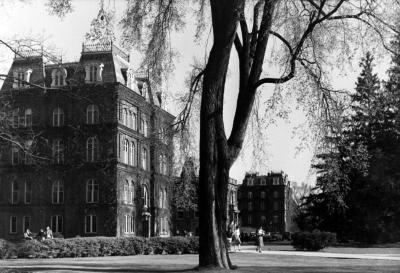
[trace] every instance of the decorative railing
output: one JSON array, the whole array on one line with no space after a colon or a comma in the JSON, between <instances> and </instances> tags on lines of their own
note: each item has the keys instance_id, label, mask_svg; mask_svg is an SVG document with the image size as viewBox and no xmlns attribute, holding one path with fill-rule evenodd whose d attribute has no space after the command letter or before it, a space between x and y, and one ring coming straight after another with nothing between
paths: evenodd
<instances>
[{"instance_id":1,"label":"decorative railing","mask_svg":"<svg viewBox=\"0 0 400 273\"><path fill-rule=\"evenodd\" d=\"M105 52L113 52L122 57L126 60L129 61L129 57L127 53L126 53L115 45L114 45L112 41L104 41L106 42L88 43L82 43L82 53L86 53Z\"/></svg>"},{"instance_id":2,"label":"decorative railing","mask_svg":"<svg viewBox=\"0 0 400 273\"><path fill-rule=\"evenodd\" d=\"M23 59L35 57L39 57L43 56L42 51L33 49L23 49L25 50L20 50L17 52L15 52L15 59Z\"/></svg>"}]
</instances>

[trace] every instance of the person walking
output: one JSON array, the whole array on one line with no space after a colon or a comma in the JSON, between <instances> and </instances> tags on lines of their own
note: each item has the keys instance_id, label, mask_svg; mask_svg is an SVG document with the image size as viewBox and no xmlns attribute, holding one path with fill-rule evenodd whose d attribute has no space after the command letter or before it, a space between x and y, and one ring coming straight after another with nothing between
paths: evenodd
<instances>
[{"instance_id":1,"label":"person walking","mask_svg":"<svg viewBox=\"0 0 400 273\"><path fill-rule=\"evenodd\" d=\"M264 244L263 243L263 236L265 235L265 231L262 228L262 226L260 226L259 229L258 229L256 234L257 238L257 245L256 252L262 253L262 248Z\"/></svg>"},{"instance_id":2,"label":"person walking","mask_svg":"<svg viewBox=\"0 0 400 273\"><path fill-rule=\"evenodd\" d=\"M233 234L234 242L234 246L236 252L236 250L240 251L241 249L240 250L241 245L240 232L239 226L236 226L235 230Z\"/></svg>"}]
</instances>

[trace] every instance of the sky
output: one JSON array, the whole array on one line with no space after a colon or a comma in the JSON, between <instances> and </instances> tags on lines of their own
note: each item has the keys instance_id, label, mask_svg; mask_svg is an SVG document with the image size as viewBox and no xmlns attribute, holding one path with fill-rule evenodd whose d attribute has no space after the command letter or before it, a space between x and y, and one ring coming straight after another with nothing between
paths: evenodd
<instances>
[{"instance_id":1,"label":"sky","mask_svg":"<svg viewBox=\"0 0 400 273\"><path fill-rule=\"evenodd\" d=\"M97 16L100 6L98 0L73 0L74 11L62 19L49 15L44 4L45 0L32 0L27 3L21 3L17 1L5 1L2 10L3 14L0 18L0 39L10 40L20 37L44 37L46 45L54 47L62 57L64 62L79 60L84 34L89 31L91 20ZM299 149L301 142L301 135L294 134L293 129L305 122L305 116L300 110L294 110L287 120L279 120L274 124L269 126L264 133L265 139L265 144L262 148L267 155L261 164L255 164L251 154L251 149L249 145L245 146L242 154L231 168L230 176L241 182L246 171L256 171L263 175L271 171L283 171L288 174L289 180L299 183L315 184L315 175L310 169L313 153L312 147ZM174 36L173 46L179 55L175 62L175 70L167 84L167 95L177 90L185 90L186 87L184 81L194 58L204 54L204 46L193 43L193 27L189 26L184 31ZM224 113L227 135L230 132L236 103L238 79L237 74L237 61L233 58L230 64L229 76L227 88L228 92L225 98ZM335 85L349 89L354 87L358 70L357 65L348 72L339 71ZM13 54L5 48L0 46L0 72L7 72L12 62ZM121 18L125 5L125 0L104 0L105 8L115 9L116 18ZM264 100L272 93L271 87L266 87ZM379 67L379 73L384 76L385 67ZM177 114L179 109L171 109L172 114ZM293 104L287 107L294 108Z\"/></svg>"}]
</instances>

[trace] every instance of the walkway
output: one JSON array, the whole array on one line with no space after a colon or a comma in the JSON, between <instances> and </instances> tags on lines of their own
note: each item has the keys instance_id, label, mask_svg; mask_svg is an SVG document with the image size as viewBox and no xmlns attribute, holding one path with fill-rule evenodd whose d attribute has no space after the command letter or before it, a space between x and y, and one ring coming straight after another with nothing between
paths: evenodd
<instances>
[{"instance_id":1,"label":"walkway","mask_svg":"<svg viewBox=\"0 0 400 273\"><path fill-rule=\"evenodd\" d=\"M400 254L361 254L339 253L322 252L314 251L301 251L279 250L280 251L272 250L265 250L259 255L275 255L294 256L317 257L331 258L346 259L364 259L383 260L400 261ZM255 253L255 246L242 246L241 251L239 252L246 253Z\"/></svg>"}]
</instances>

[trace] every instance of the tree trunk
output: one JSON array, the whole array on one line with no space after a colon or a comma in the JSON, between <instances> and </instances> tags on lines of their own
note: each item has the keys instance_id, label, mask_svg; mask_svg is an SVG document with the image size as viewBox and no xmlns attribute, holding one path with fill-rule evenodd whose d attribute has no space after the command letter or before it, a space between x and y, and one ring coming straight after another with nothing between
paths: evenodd
<instances>
[{"instance_id":1,"label":"tree trunk","mask_svg":"<svg viewBox=\"0 0 400 273\"><path fill-rule=\"evenodd\" d=\"M233 268L228 253L226 236L227 208L227 198L230 163L227 141L223 120L223 105L225 82L233 41L236 34L236 28L243 0L211 1L214 40L204 75L200 119L200 164L199 187L199 228L200 238L199 261L199 267L208 267Z\"/></svg>"}]
</instances>

